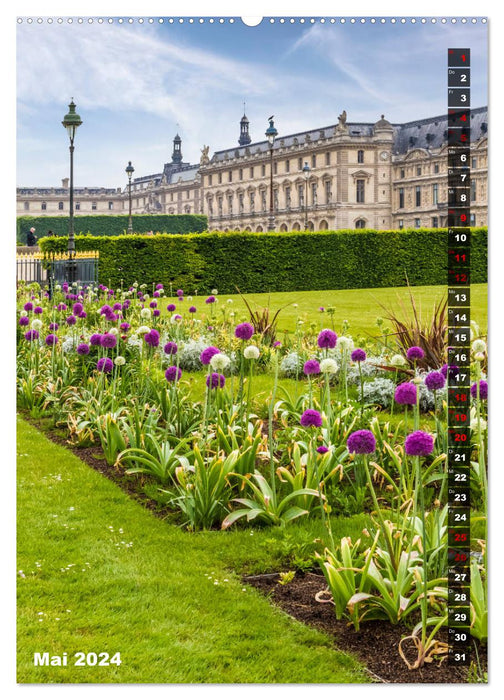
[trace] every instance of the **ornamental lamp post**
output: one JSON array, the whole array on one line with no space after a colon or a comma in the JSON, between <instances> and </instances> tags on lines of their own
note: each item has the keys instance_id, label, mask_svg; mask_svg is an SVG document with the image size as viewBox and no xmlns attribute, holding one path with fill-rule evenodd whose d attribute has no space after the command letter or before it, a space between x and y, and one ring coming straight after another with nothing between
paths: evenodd
<instances>
[{"instance_id":1,"label":"ornamental lamp post","mask_svg":"<svg viewBox=\"0 0 504 700\"><path fill-rule=\"evenodd\" d=\"M62 122L67 131L70 142L69 151L70 149L70 178L69 201L69 225L68 248L68 255L67 272L68 282L72 283L76 281L75 243L74 232L74 223L73 216L74 212L73 195L73 163L74 141L77 128L82 124L82 120L76 112L76 106L72 99L69 105L69 111L65 116Z\"/></svg>"},{"instance_id":2,"label":"ornamental lamp post","mask_svg":"<svg viewBox=\"0 0 504 700\"><path fill-rule=\"evenodd\" d=\"M131 181L134 169L130 160L125 170L128 177L129 185L128 183L129 203L129 213L128 228L127 230L128 234L133 233L132 218L132 204L131 185Z\"/></svg>"},{"instance_id":3,"label":"ornamental lamp post","mask_svg":"<svg viewBox=\"0 0 504 700\"><path fill-rule=\"evenodd\" d=\"M305 179L305 191L304 214L304 231L308 230L308 218L307 214L308 194L308 182L311 170L309 165L306 161L302 169Z\"/></svg>"},{"instance_id":4,"label":"ornamental lamp post","mask_svg":"<svg viewBox=\"0 0 504 700\"><path fill-rule=\"evenodd\" d=\"M269 126L265 133L267 139L269 144L270 154L270 202L268 224L268 231L275 231L274 199L273 194L273 150L275 139L278 133L274 125L273 116L268 119L269 122Z\"/></svg>"}]
</instances>

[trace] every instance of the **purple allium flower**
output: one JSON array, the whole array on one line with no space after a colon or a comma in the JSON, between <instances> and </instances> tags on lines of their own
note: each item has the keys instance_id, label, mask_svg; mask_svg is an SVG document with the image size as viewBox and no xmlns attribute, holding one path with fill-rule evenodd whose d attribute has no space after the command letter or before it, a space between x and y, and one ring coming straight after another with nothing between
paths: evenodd
<instances>
[{"instance_id":1,"label":"purple allium flower","mask_svg":"<svg viewBox=\"0 0 504 700\"><path fill-rule=\"evenodd\" d=\"M254 333L254 327L249 323L244 322L235 327L235 337L245 341L250 340Z\"/></svg>"},{"instance_id":2,"label":"purple allium flower","mask_svg":"<svg viewBox=\"0 0 504 700\"><path fill-rule=\"evenodd\" d=\"M102 357L104 358L99 359L97 363L96 369L101 372L109 373L112 371L113 367L113 363L111 359L107 357Z\"/></svg>"},{"instance_id":3,"label":"purple allium flower","mask_svg":"<svg viewBox=\"0 0 504 700\"><path fill-rule=\"evenodd\" d=\"M92 334L90 338L90 345L95 346L100 346L101 344L101 338L102 338L101 334Z\"/></svg>"},{"instance_id":4,"label":"purple allium flower","mask_svg":"<svg viewBox=\"0 0 504 700\"><path fill-rule=\"evenodd\" d=\"M25 326L29 325L29 318L26 316L21 316L19 319L19 325L21 326Z\"/></svg>"},{"instance_id":5,"label":"purple allium flower","mask_svg":"<svg viewBox=\"0 0 504 700\"><path fill-rule=\"evenodd\" d=\"M417 398L417 389L416 385L409 382L404 383L400 384L396 387L394 398L396 403L403 405L415 405Z\"/></svg>"},{"instance_id":6,"label":"purple allium flower","mask_svg":"<svg viewBox=\"0 0 504 700\"><path fill-rule=\"evenodd\" d=\"M62 289L65 293L68 292L69 286L67 282L64 282L62 285Z\"/></svg>"},{"instance_id":7,"label":"purple allium flower","mask_svg":"<svg viewBox=\"0 0 504 700\"><path fill-rule=\"evenodd\" d=\"M441 389L445 386L445 378L441 372L433 371L426 375L424 382L427 388L431 391L435 391Z\"/></svg>"},{"instance_id":8,"label":"purple allium flower","mask_svg":"<svg viewBox=\"0 0 504 700\"><path fill-rule=\"evenodd\" d=\"M59 311L66 311L67 309L67 305L63 303L59 303L61 304L58 304L57 309Z\"/></svg>"},{"instance_id":9,"label":"purple allium flower","mask_svg":"<svg viewBox=\"0 0 504 700\"><path fill-rule=\"evenodd\" d=\"M281 347L282 343L279 341L275 341L273 345L273 347Z\"/></svg>"},{"instance_id":10,"label":"purple allium flower","mask_svg":"<svg viewBox=\"0 0 504 700\"><path fill-rule=\"evenodd\" d=\"M125 310L129 308L131 304L131 300L130 299L126 299L122 305L122 309Z\"/></svg>"},{"instance_id":11,"label":"purple allium flower","mask_svg":"<svg viewBox=\"0 0 504 700\"><path fill-rule=\"evenodd\" d=\"M172 320L178 321L182 320L182 316L179 314L175 314L172 318Z\"/></svg>"},{"instance_id":12,"label":"purple allium flower","mask_svg":"<svg viewBox=\"0 0 504 700\"><path fill-rule=\"evenodd\" d=\"M155 289L157 290L164 289L163 284L161 283L157 283Z\"/></svg>"},{"instance_id":13,"label":"purple allium flower","mask_svg":"<svg viewBox=\"0 0 504 700\"><path fill-rule=\"evenodd\" d=\"M55 334L50 334L46 336L45 341L46 345L51 346L55 346L58 342L58 338Z\"/></svg>"},{"instance_id":14,"label":"purple allium flower","mask_svg":"<svg viewBox=\"0 0 504 700\"><path fill-rule=\"evenodd\" d=\"M126 322L124 322L120 324L120 329L123 331L128 331L130 328L130 324Z\"/></svg>"},{"instance_id":15,"label":"purple allium flower","mask_svg":"<svg viewBox=\"0 0 504 700\"><path fill-rule=\"evenodd\" d=\"M324 349L328 348L333 349L336 347L337 338L337 334L333 331L329 329L324 329L319 333L317 341L319 348Z\"/></svg>"},{"instance_id":16,"label":"purple allium flower","mask_svg":"<svg viewBox=\"0 0 504 700\"><path fill-rule=\"evenodd\" d=\"M431 434L418 430L406 436L405 445L405 452L410 456L426 456L432 453L434 446L434 440Z\"/></svg>"},{"instance_id":17,"label":"purple allium flower","mask_svg":"<svg viewBox=\"0 0 504 700\"><path fill-rule=\"evenodd\" d=\"M307 409L301 416L300 420L300 424L304 427L322 427L322 418L319 412L313 409Z\"/></svg>"},{"instance_id":18,"label":"purple allium flower","mask_svg":"<svg viewBox=\"0 0 504 700\"><path fill-rule=\"evenodd\" d=\"M87 318L87 313L84 311L83 311L77 316L82 319Z\"/></svg>"},{"instance_id":19,"label":"purple allium flower","mask_svg":"<svg viewBox=\"0 0 504 700\"><path fill-rule=\"evenodd\" d=\"M153 329L148 333L144 334L144 339L147 344L152 347L157 347L159 346L160 336L159 332L155 329Z\"/></svg>"},{"instance_id":20,"label":"purple allium flower","mask_svg":"<svg viewBox=\"0 0 504 700\"><path fill-rule=\"evenodd\" d=\"M43 308L39 306L36 306L34 309L34 313L37 314L42 314L43 312Z\"/></svg>"},{"instance_id":21,"label":"purple allium flower","mask_svg":"<svg viewBox=\"0 0 504 700\"><path fill-rule=\"evenodd\" d=\"M73 313L75 316L79 316L79 315L84 309L83 304L79 302L76 302L73 306Z\"/></svg>"},{"instance_id":22,"label":"purple allium flower","mask_svg":"<svg viewBox=\"0 0 504 700\"><path fill-rule=\"evenodd\" d=\"M83 356L88 355L90 351L90 349L89 345L85 343L80 343L82 344L79 344L76 350L77 354Z\"/></svg>"},{"instance_id":23,"label":"purple allium flower","mask_svg":"<svg viewBox=\"0 0 504 700\"><path fill-rule=\"evenodd\" d=\"M313 359L309 359L304 365L303 370L305 375L319 374L320 372L320 366L317 360Z\"/></svg>"},{"instance_id":24,"label":"purple allium flower","mask_svg":"<svg viewBox=\"0 0 504 700\"><path fill-rule=\"evenodd\" d=\"M122 310L123 307L121 303L117 302L113 305L112 309L113 311L117 311Z\"/></svg>"},{"instance_id":25,"label":"purple allium flower","mask_svg":"<svg viewBox=\"0 0 504 700\"><path fill-rule=\"evenodd\" d=\"M155 301L151 301L149 305L151 307L149 308L155 309L157 306L157 302Z\"/></svg>"},{"instance_id":26,"label":"purple allium flower","mask_svg":"<svg viewBox=\"0 0 504 700\"><path fill-rule=\"evenodd\" d=\"M179 302L183 302L184 301L184 297L180 296L179 295L178 300Z\"/></svg>"},{"instance_id":27,"label":"purple allium flower","mask_svg":"<svg viewBox=\"0 0 504 700\"><path fill-rule=\"evenodd\" d=\"M481 400L486 400L488 397L488 383L484 380L479 380L479 394ZM477 398L477 384L476 382L472 384L470 391L473 398Z\"/></svg>"},{"instance_id":28,"label":"purple allium flower","mask_svg":"<svg viewBox=\"0 0 504 700\"><path fill-rule=\"evenodd\" d=\"M170 355L174 355L178 352L178 347L176 343L171 341L168 341L164 346L164 350L165 354Z\"/></svg>"},{"instance_id":29,"label":"purple allium flower","mask_svg":"<svg viewBox=\"0 0 504 700\"><path fill-rule=\"evenodd\" d=\"M330 451L329 450L327 446L322 445L318 447L317 447L316 451L320 454L325 454Z\"/></svg>"},{"instance_id":30,"label":"purple allium flower","mask_svg":"<svg viewBox=\"0 0 504 700\"><path fill-rule=\"evenodd\" d=\"M108 333L106 333L102 335L100 339L100 343L101 347L108 348L112 348L116 347L117 343L117 339L114 334Z\"/></svg>"},{"instance_id":31,"label":"purple allium flower","mask_svg":"<svg viewBox=\"0 0 504 700\"><path fill-rule=\"evenodd\" d=\"M179 297L183 297L184 295L184 293L182 289L178 289L176 292L176 296Z\"/></svg>"},{"instance_id":32,"label":"purple allium flower","mask_svg":"<svg viewBox=\"0 0 504 700\"><path fill-rule=\"evenodd\" d=\"M181 369L176 367L177 366L169 366L165 372L165 377L168 382L173 382L177 381L181 378L182 374L182 373Z\"/></svg>"},{"instance_id":33,"label":"purple allium flower","mask_svg":"<svg viewBox=\"0 0 504 700\"><path fill-rule=\"evenodd\" d=\"M319 311L321 312L325 312L325 308L323 307L319 307Z\"/></svg>"},{"instance_id":34,"label":"purple allium flower","mask_svg":"<svg viewBox=\"0 0 504 700\"><path fill-rule=\"evenodd\" d=\"M408 349L406 355L408 360L413 361L422 359L425 355L425 353L422 348L421 348L417 346L413 346Z\"/></svg>"},{"instance_id":35,"label":"purple allium flower","mask_svg":"<svg viewBox=\"0 0 504 700\"><path fill-rule=\"evenodd\" d=\"M206 385L211 389L223 388L225 384L225 379L224 375L217 373L213 373L207 376L206 381Z\"/></svg>"},{"instance_id":36,"label":"purple allium flower","mask_svg":"<svg viewBox=\"0 0 504 700\"><path fill-rule=\"evenodd\" d=\"M71 315L67 317L66 320L67 325L75 325L76 321L76 317L73 315Z\"/></svg>"},{"instance_id":37,"label":"purple allium flower","mask_svg":"<svg viewBox=\"0 0 504 700\"><path fill-rule=\"evenodd\" d=\"M189 313L196 313L197 310L195 306L191 306L189 309Z\"/></svg>"},{"instance_id":38,"label":"purple allium flower","mask_svg":"<svg viewBox=\"0 0 504 700\"><path fill-rule=\"evenodd\" d=\"M161 312L160 311L159 309L154 309L153 312L153 317L156 318L160 317Z\"/></svg>"},{"instance_id":39,"label":"purple allium flower","mask_svg":"<svg viewBox=\"0 0 504 700\"><path fill-rule=\"evenodd\" d=\"M112 314L112 309L107 303L100 308L99 313L102 315Z\"/></svg>"},{"instance_id":40,"label":"purple allium flower","mask_svg":"<svg viewBox=\"0 0 504 700\"><path fill-rule=\"evenodd\" d=\"M374 452L376 448L376 440L372 432L364 429L365 430L357 430L350 435L347 440L347 448L350 453L363 454L370 454Z\"/></svg>"},{"instance_id":41,"label":"purple allium flower","mask_svg":"<svg viewBox=\"0 0 504 700\"><path fill-rule=\"evenodd\" d=\"M172 303L171 303L167 305L167 311L172 312L176 310L176 305Z\"/></svg>"},{"instance_id":42,"label":"purple allium flower","mask_svg":"<svg viewBox=\"0 0 504 700\"><path fill-rule=\"evenodd\" d=\"M153 296L155 298L159 298L160 296L160 295L159 291L154 291Z\"/></svg>"},{"instance_id":43,"label":"purple allium flower","mask_svg":"<svg viewBox=\"0 0 504 700\"><path fill-rule=\"evenodd\" d=\"M36 330L32 329L32 330L27 331L24 336L26 340L32 342L30 341L38 340L39 338L39 332Z\"/></svg>"},{"instance_id":44,"label":"purple allium flower","mask_svg":"<svg viewBox=\"0 0 504 700\"><path fill-rule=\"evenodd\" d=\"M365 361L367 356L365 351L359 348L356 348L351 354L351 360L354 362L363 362Z\"/></svg>"},{"instance_id":45,"label":"purple allium flower","mask_svg":"<svg viewBox=\"0 0 504 700\"><path fill-rule=\"evenodd\" d=\"M213 346L209 346L202 352L200 356L200 360L203 365L209 365L211 359L215 354L221 353L219 349Z\"/></svg>"},{"instance_id":46,"label":"purple allium flower","mask_svg":"<svg viewBox=\"0 0 504 700\"><path fill-rule=\"evenodd\" d=\"M206 305L207 304L210 304L215 303L216 299L215 296L211 295L205 300Z\"/></svg>"},{"instance_id":47,"label":"purple allium flower","mask_svg":"<svg viewBox=\"0 0 504 700\"><path fill-rule=\"evenodd\" d=\"M459 371L459 367L456 365L450 365L450 378L453 378L455 374ZM442 375L446 378L447 378L448 372L448 366L449 365L445 364L441 367L440 371Z\"/></svg>"},{"instance_id":48,"label":"purple allium flower","mask_svg":"<svg viewBox=\"0 0 504 700\"><path fill-rule=\"evenodd\" d=\"M59 324L55 322L54 322L49 325L49 330L52 331L57 331L59 328Z\"/></svg>"},{"instance_id":49,"label":"purple allium flower","mask_svg":"<svg viewBox=\"0 0 504 700\"><path fill-rule=\"evenodd\" d=\"M33 303L31 302L26 302L23 308L24 308L25 311L32 311L33 309Z\"/></svg>"}]
</instances>

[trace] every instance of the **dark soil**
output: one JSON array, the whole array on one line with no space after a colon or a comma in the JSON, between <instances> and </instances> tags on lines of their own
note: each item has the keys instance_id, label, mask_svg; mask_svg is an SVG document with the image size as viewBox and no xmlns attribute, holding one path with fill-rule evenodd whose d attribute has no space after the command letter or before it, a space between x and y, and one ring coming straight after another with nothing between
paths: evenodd
<instances>
[{"instance_id":1,"label":"dark soil","mask_svg":"<svg viewBox=\"0 0 504 700\"><path fill-rule=\"evenodd\" d=\"M334 607L331 603L320 603L315 600L315 595L327 587L323 575L308 573L296 575L292 581L284 585L279 583L278 576L252 577L245 578L246 582L253 585L270 598L272 602L297 620L320 629L332 636L338 649L353 654L366 666L371 676L371 681L389 683L467 683L468 668L449 665L446 658L434 661L417 670L409 670L398 652L398 645L401 638L410 634L410 630L401 625L392 625L385 620L364 622L358 633L344 621L336 621ZM479 644L477 647L480 664L484 671L487 667L487 647ZM439 641L446 641L446 629L441 629L438 637ZM471 660L477 661L473 646L471 650ZM415 649L411 648L412 656Z\"/></svg>"}]
</instances>

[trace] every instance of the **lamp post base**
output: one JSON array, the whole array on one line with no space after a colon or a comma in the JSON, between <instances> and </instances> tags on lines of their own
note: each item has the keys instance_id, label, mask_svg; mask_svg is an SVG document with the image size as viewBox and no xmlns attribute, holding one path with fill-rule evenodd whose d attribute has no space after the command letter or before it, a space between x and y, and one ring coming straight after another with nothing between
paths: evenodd
<instances>
[{"instance_id":1,"label":"lamp post base","mask_svg":"<svg viewBox=\"0 0 504 700\"><path fill-rule=\"evenodd\" d=\"M67 280L69 284L71 284L76 281L77 277L77 262L74 257L70 257L67 262L66 271Z\"/></svg>"},{"instance_id":2,"label":"lamp post base","mask_svg":"<svg viewBox=\"0 0 504 700\"><path fill-rule=\"evenodd\" d=\"M275 231L275 217L274 215L270 215L268 218L268 232Z\"/></svg>"}]
</instances>

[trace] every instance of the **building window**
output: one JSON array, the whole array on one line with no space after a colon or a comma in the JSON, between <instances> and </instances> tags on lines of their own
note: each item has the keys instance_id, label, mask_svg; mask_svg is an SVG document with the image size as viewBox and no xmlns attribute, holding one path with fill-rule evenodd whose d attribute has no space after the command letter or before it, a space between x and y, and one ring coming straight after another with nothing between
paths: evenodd
<instances>
[{"instance_id":1,"label":"building window","mask_svg":"<svg viewBox=\"0 0 504 700\"><path fill-rule=\"evenodd\" d=\"M80 204L80 202L76 202L75 205L76 212L77 211L79 211L81 207Z\"/></svg>"},{"instance_id":2,"label":"building window","mask_svg":"<svg viewBox=\"0 0 504 700\"><path fill-rule=\"evenodd\" d=\"M287 186L285 189L286 207L289 208L290 208L291 204L291 190L290 186Z\"/></svg>"},{"instance_id":3,"label":"building window","mask_svg":"<svg viewBox=\"0 0 504 700\"><path fill-rule=\"evenodd\" d=\"M266 165L264 164L262 164L262 176L263 178L266 174Z\"/></svg>"},{"instance_id":4,"label":"building window","mask_svg":"<svg viewBox=\"0 0 504 700\"><path fill-rule=\"evenodd\" d=\"M303 161L301 157L299 158L298 159L298 170L300 170L301 171L303 167Z\"/></svg>"},{"instance_id":5,"label":"building window","mask_svg":"<svg viewBox=\"0 0 504 700\"><path fill-rule=\"evenodd\" d=\"M477 167L477 159L476 157L472 157L471 162L471 167L472 169L476 169Z\"/></svg>"},{"instance_id":6,"label":"building window","mask_svg":"<svg viewBox=\"0 0 504 700\"><path fill-rule=\"evenodd\" d=\"M400 230L402 230L404 227L404 221L403 219L399 219L398 224Z\"/></svg>"},{"instance_id":7,"label":"building window","mask_svg":"<svg viewBox=\"0 0 504 700\"><path fill-rule=\"evenodd\" d=\"M476 180L471 180L471 202L475 202L476 200Z\"/></svg>"},{"instance_id":8,"label":"building window","mask_svg":"<svg viewBox=\"0 0 504 700\"><path fill-rule=\"evenodd\" d=\"M421 222L420 223L420 218L415 218L414 221L414 225L416 229L420 228Z\"/></svg>"},{"instance_id":9,"label":"building window","mask_svg":"<svg viewBox=\"0 0 504 700\"><path fill-rule=\"evenodd\" d=\"M64 207L64 203L62 202L58 202L58 210L62 211Z\"/></svg>"},{"instance_id":10,"label":"building window","mask_svg":"<svg viewBox=\"0 0 504 700\"><path fill-rule=\"evenodd\" d=\"M364 229L365 227L365 221L362 219L360 219L356 221L355 226L356 229Z\"/></svg>"},{"instance_id":11,"label":"building window","mask_svg":"<svg viewBox=\"0 0 504 700\"><path fill-rule=\"evenodd\" d=\"M262 211L265 212L266 210L266 192L264 189L261 193L261 199Z\"/></svg>"},{"instance_id":12,"label":"building window","mask_svg":"<svg viewBox=\"0 0 504 700\"><path fill-rule=\"evenodd\" d=\"M422 172L422 170L421 166L417 166L416 171L417 176L421 176Z\"/></svg>"},{"instance_id":13,"label":"building window","mask_svg":"<svg viewBox=\"0 0 504 700\"><path fill-rule=\"evenodd\" d=\"M432 217L432 228L438 228L438 217Z\"/></svg>"},{"instance_id":14,"label":"building window","mask_svg":"<svg viewBox=\"0 0 504 700\"><path fill-rule=\"evenodd\" d=\"M400 209L404 208L404 188L400 187L402 188L399 188L399 207Z\"/></svg>"},{"instance_id":15,"label":"building window","mask_svg":"<svg viewBox=\"0 0 504 700\"><path fill-rule=\"evenodd\" d=\"M432 201L433 205L437 205L438 203L438 184L436 183L435 182L432 186Z\"/></svg>"},{"instance_id":16,"label":"building window","mask_svg":"<svg viewBox=\"0 0 504 700\"><path fill-rule=\"evenodd\" d=\"M25 201L24 204L24 210L29 210L29 202Z\"/></svg>"},{"instance_id":17,"label":"building window","mask_svg":"<svg viewBox=\"0 0 504 700\"><path fill-rule=\"evenodd\" d=\"M239 212L239 214L242 214L244 210L244 196L241 192L238 196Z\"/></svg>"},{"instance_id":18,"label":"building window","mask_svg":"<svg viewBox=\"0 0 504 700\"><path fill-rule=\"evenodd\" d=\"M312 157L312 168L316 168L317 160L316 154L313 154Z\"/></svg>"},{"instance_id":19,"label":"building window","mask_svg":"<svg viewBox=\"0 0 504 700\"><path fill-rule=\"evenodd\" d=\"M220 171L218 174L218 183L221 184L222 184L222 174Z\"/></svg>"},{"instance_id":20,"label":"building window","mask_svg":"<svg viewBox=\"0 0 504 700\"><path fill-rule=\"evenodd\" d=\"M253 179L254 175L254 167L250 167L250 178Z\"/></svg>"},{"instance_id":21,"label":"building window","mask_svg":"<svg viewBox=\"0 0 504 700\"><path fill-rule=\"evenodd\" d=\"M232 182L232 172L231 169L228 173L228 182Z\"/></svg>"},{"instance_id":22,"label":"building window","mask_svg":"<svg viewBox=\"0 0 504 700\"><path fill-rule=\"evenodd\" d=\"M325 192L326 204L329 204L331 201L331 182L330 180L326 180L325 185Z\"/></svg>"},{"instance_id":23,"label":"building window","mask_svg":"<svg viewBox=\"0 0 504 700\"><path fill-rule=\"evenodd\" d=\"M415 204L417 207L421 206L421 188L420 186L416 186L415 189Z\"/></svg>"},{"instance_id":24,"label":"building window","mask_svg":"<svg viewBox=\"0 0 504 700\"><path fill-rule=\"evenodd\" d=\"M312 183L311 189L312 191L312 205L314 205L314 207L317 203L317 185L316 183Z\"/></svg>"},{"instance_id":25,"label":"building window","mask_svg":"<svg viewBox=\"0 0 504 700\"><path fill-rule=\"evenodd\" d=\"M93 211L97 210L97 202L92 202L92 204L91 208Z\"/></svg>"},{"instance_id":26,"label":"building window","mask_svg":"<svg viewBox=\"0 0 504 700\"><path fill-rule=\"evenodd\" d=\"M277 161L274 161L273 166L273 171L276 176L277 173Z\"/></svg>"},{"instance_id":27,"label":"building window","mask_svg":"<svg viewBox=\"0 0 504 700\"><path fill-rule=\"evenodd\" d=\"M170 194L170 201L173 202L174 200L174 194L172 191Z\"/></svg>"},{"instance_id":28,"label":"building window","mask_svg":"<svg viewBox=\"0 0 504 700\"><path fill-rule=\"evenodd\" d=\"M405 171L404 168L401 168L400 171L400 178L403 179L404 179L405 175Z\"/></svg>"},{"instance_id":29,"label":"building window","mask_svg":"<svg viewBox=\"0 0 504 700\"><path fill-rule=\"evenodd\" d=\"M279 204L278 197L278 189L275 189L273 195L274 193L274 210L277 211L278 211Z\"/></svg>"},{"instance_id":30,"label":"building window","mask_svg":"<svg viewBox=\"0 0 504 700\"><path fill-rule=\"evenodd\" d=\"M241 167L239 170L239 180L243 180L243 170Z\"/></svg>"},{"instance_id":31,"label":"building window","mask_svg":"<svg viewBox=\"0 0 504 700\"><path fill-rule=\"evenodd\" d=\"M439 163L435 163L434 166L434 172L435 174L439 173Z\"/></svg>"},{"instance_id":32,"label":"building window","mask_svg":"<svg viewBox=\"0 0 504 700\"><path fill-rule=\"evenodd\" d=\"M47 205L46 202L42 202L41 205L41 210L44 211L47 209Z\"/></svg>"},{"instance_id":33,"label":"building window","mask_svg":"<svg viewBox=\"0 0 504 700\"><path fill-rule=\"evenodd\" d=\"M234 195L230 194L228 196L228 212L231 216L233 212L233 196Z\"/></svg>"},{"instance_id":34,"label":"building window","mask_svg":"<svg viewBox=\"0 0 504 700\"><path fill-rule=\"evenodd\" d=\"M470 226L475 226L476 224L475 214L473 213L471 213L470 216Z\"/></svg>"},{"instance_id":35,"label":"building window","mask_svg":"<svg viewBox=\"0 0 504 700\"><path fill-rule=\"evenodd\" d=\"M219 196L217 202L218 200L218 212L219 216L222 216L223 210L223 197L221 196Z\"/></svg>"},{"instance_id":36,"label":"building window","mask_svg":"<svg viewBox=\"0 0 504 700\"><path fill-rule=\"evenodd\" d=\"M357 180L356 183L356 201L359 203L364 203L365 199L365 181L363 180Z\"/></svg>"},{"instance_id":37,"label":"building window","mask_svg":"<svg viewBox=\"0 0 504 700\"><path fill-rule=\"evenodd\" d=\"M290 172L290 160L286 160L285 165L285 172L288 173Z\"/></svg>"},{"instance_id":38,"label":"building window","mask_svg":"<svg viewBox=\"0 0 504 700\"><path fill-rule=\"evenodd\" d=\"M364 150L358 150L357 153L357 162L360 163L364 163Z\"/></svg>"},{"instance_id":39,"label":"building window","mask_svg":"<svg viewBox=\"0 0 504 700\"><path fill-rule=\"evenodd\" d=\"M300 184L299 186L298 184L298 195L299 207L303 207L304 205L304 185Z\"/></svg>"},{"instance_id":40,"label":"building window","mask_svg":"<svg viewBox=\"0 0 504 700\"><path fill-rule=\"evenodd\" d=\"M326 165L330 165L331 160L331 156L330 152L327 152L325 155L325 161Z\"/></svg>"},{"instance_id":41,"label":"building window","mask_svg":"<svg viewBox=\"0 0 504 700\"><path fill-rule=\"evenodd\" d=\"M207 182L208 186L211 186L212 184L212 176L211 174L209 175L208 176Z\"/></svg>"},{"instance_id":42,"label":"building window","mask_svg":"<svg viewBox=\"0 0 504 700\"><path fill-rule=\"evenodd\" d=\"M109 210L113 210L113 203L114 202L110 201L108 203L108 208Z\"/></svg>"}]
</instances>

